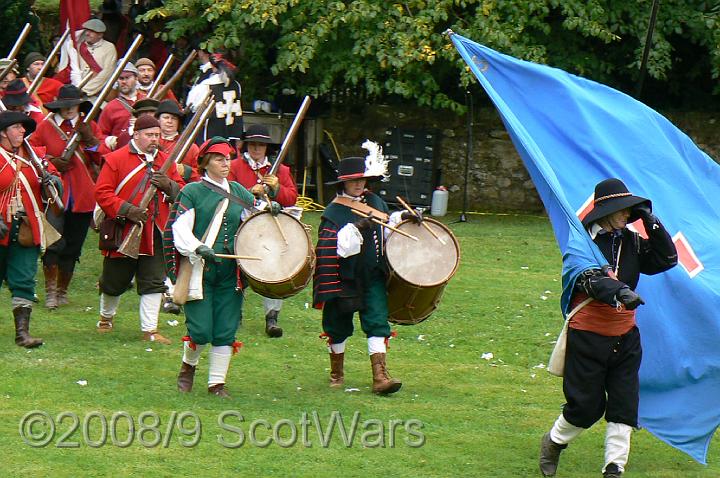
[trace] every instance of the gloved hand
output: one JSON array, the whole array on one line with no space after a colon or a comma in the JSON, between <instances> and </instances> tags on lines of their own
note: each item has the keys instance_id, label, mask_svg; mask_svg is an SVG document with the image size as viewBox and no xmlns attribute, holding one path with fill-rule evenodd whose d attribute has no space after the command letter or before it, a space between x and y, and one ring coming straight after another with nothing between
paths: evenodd
<instances>
[{"instance_id":1,"label":"gloved hand","mask_svg":"<svg viewBox=\"0 0 720 478\"><path fill-rule=\"evenodd\" d=\"M195 251L198 255L202 257L206 262L212 262L219 263L221 259L217 257L213 249L205 245L199 245Z\"/></svg>"},{"instance_id":2,"label":"gloved hand","mask_svg":"<svg viewBox=\"0 0 720 478\"><path fill-rule=\"evenodd\" d=\"M138 206L131 205L125 215L128 220L137 224L141 224L148 220L148 216L147 211L139 208Z\"/></svg>"},{"instance_id":3,"label":"gloved hand","mask_svg":"<svg viewBox=\"0 0 720 478\"><path fill-rule=\"evenodd\" d=\"M81 142L85 143L88 147L92 147L96 146L99 142L93 133L92 129L90 124L82 121L78 121L75 127L75 131L80 135Z\"/></svg>"},{"instance_id":4,"label":"gloved hand","mask_svg":"<svg viewBox=\"0 0 720 478\"><path fill-rule=\"evenodd\" d=\"M5 238L9 231L9 229L3 220L0 220L0 240L2 240Z\"/></svg>"},{"instance_id":5,"label":"gloved hand","mask_svg":"<svg viewBox=\"0 0 720 478\"><path fill-rule=\"evenodd\" d=\"M370 218L362 218L357 221L354 224L357 229L361 231L373 228L375 224Z\"/></svg>"},{"instance_id":6,"label":"gloved hand","mask_svg":"<svg viewBox=\"0 0 720 478\"><path fill-rule=\"evenodd\" d=\"M414 223L416 224L420 224L423 220L424 219L421 212L417 210L415 210L415 214L410 212L411 211L406 211L402 212L401 217L402 220L409 220Z\"/></svg>"},{"instance_id":7,"label":"gloved hand","mask_svg":"<svg viewBox=\"0 0 720 478\"><path fill-rule=\"evenodd\" d=\"M627 310L633 310L645 303L640 296L627 286L625 286L616 293L616 298L619 302L623 304Z\"/></svg>"},{"instance_id":8,"label":"gloved hand","mask_svg":"<svg viewBox=\"0 0 720 478\"><path fill-rule=\"evenodd\" d=\"M273 175L267 175L262 178L262 183L268 187L270 195L273 197L275 197L279 191L280 187L279 180L277 176Z\"/></svg>"},{"instance_id":9,"label":"gloved hand","mask_svg":"<svg viewBox=\"0 0 720 478\"><path fill-rule=\"evenodd\" d=\"M59 157L47 155L46 158L48 160L52 163L59 172L65 172L70 170L75 166L72 162L72 157L66 161Z\"/></svg>"},{"instance_id":10,"label":"gloved hand","mask_svg":"<svg viewBox=\"0 0 720 478\"><path fill-rule=\"evenodd\" d=\"M165 193L165 194L170 195L172 194L172 189L173 181L165 174L158 171L154 171L150 181L151 185L152 184Z\"/></svg>"},{"instance_id":11,"label":"gloved hand","mask_svg":"<svg viewBox=\"0 0 720 478\"><path fill-rule=\"evenodd\" d=\"M635 206L633 210L642 221L643 221L644 225L650 225L658 222L656 217L653 214L651 209L647 203L642 203Z\"/></svg>"},{"instance_id":12,"label":"gloved hand","mask_svg":"<svg viewBox=\"0 0 720 478\"><path fill-rule=\"evenodd\" d=\"M273 216L277 216L281 212L282 208L282 206L278 203L274 201L271 201L269 207L270 212Z\"/></svg>"},{"instance_id":13,"label":"gloved hand","mask_svg":"<svg viewBox=\"0 0 720 478\"><path fill-rule=\"evenodd\" d=\"M57 181L59 183L60 179L53 175L45 171L41 178L41 182L44 187L47 188L49 187Z\"/></svg>"}]
</instances>

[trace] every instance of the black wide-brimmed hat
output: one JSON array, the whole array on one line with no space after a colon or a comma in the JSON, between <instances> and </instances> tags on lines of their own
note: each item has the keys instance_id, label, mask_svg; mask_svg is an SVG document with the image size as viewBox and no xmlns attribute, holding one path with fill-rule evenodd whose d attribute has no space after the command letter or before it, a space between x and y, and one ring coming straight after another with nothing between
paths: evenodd
<instances>
[{"instance_id":1,"label":"black wide-brimmed hat","mask_svg":"<svg viewBox=\"0 0 720 478\"><path fill-rule=\"evenodd\" d=\"M154 117L159 118L162 113L170 114L175 116L182 120L185 116L183 112L176 101L168 99L163 101L159 104L156 112Z\"/></svg>"},{"instance_id":2,"label":"black wide-brimmed hat","mask_svg":"<svg viewBox=\"0 0 720 478\"><path fill-rule=\"evenodd\" d=\"M62 108L69 108L73 106L80 105L80 111L85 113L89 112L92 107L92 103L86 98L80 89L73 85L70 84L64 85L59 89L57 98L54 101L43 104L47 110L57 113Z\"/></svg>"},{"instance_id":3,"label":"black wide-brimmed hat","mask_svg":"<svg viewBox=\"0 0 720 478\"><path fill-rule=\"evenodd\" d=\"M27 87L23 81L24 80L18 78L10 82L6 88L5 95L2 99L5 106L12 107L23 106L29 104L32 100L30 96L27 92Z\"/></svg>"},{"instance_id":4,"label":"black wide-brimmed hat","mask_svg":"<svg viewBox=\"0 0 720 478\"><path fill-rule=\"evenodd\" d=\"M276 144L272 139L269 132L268 128L264 125L260 124L254 124L249 126L243 135L243 141L248 142L252 142L270 144Z\"/></svg>"},{"instance_id":5,"label":"black wide-brimmed hat","mask_svg":"<svg viewBox=\"0 0 720 478\"><path fill-rule=\"evenodd\" d=\"M350 180L359 179L366 179L369 181L380 179L382 176L368 176L366 173L366 158L360 157L348 157L340 160L337 171L337 180L325 183L328 185L336 185Z\"/></svg>"},{"instance_id":6,"label":"black wide-brimmed hat","mask_svg":"<svg viewBox=\"0 0 720 478\"><path fill-rule=\"evenodd\" d=\"M650 200L642 197L632 195L625 184L619 179L615 178L611 178L602 181L595 186L593 208L582 220L583 225L587 227L602 218L626 208L631 208L634 206L645 203L651 208L652 205ZM633 222L640 218L632 211L627 223Z\"/></svg>"},{"instance_id":7,"label":"black wide-brimmed hat","mask_svg":"<svg viewBox=\"0 0 720 478\"><path fill-rule=\"evenodd\" d=\"M23 113L15 111L4 111L0 113L0 132L15 124L20 123L25 127L25 136L27 136L35 130L36 126L36 121Z\"/></svg>"}]
</instances>

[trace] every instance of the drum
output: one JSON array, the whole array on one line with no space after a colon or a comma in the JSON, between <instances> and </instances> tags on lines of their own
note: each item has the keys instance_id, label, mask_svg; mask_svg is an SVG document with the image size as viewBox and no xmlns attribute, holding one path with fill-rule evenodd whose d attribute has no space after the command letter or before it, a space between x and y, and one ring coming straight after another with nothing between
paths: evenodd
<instances>
[{"instance_id":1,"label":"drum","mask_svg":"<svg viewBox=\"0 0 720 478\"><path fill-rule=\"evenodd\" d=\"M238 263L245 275L251 288L260 295L271 298L282 299L295 295L307 285L313 275L315 260L315 256L309 232L304 224L287 213L281 212L277 217L277 222L269 212L261 212L251 216L241 224L235 238L235 254L243 256L260 257L261 260L238 259Z\"/></svg>"},{"instance_id":2,"label":"drum","mask_svg":"<svg viewBox=\"0 0 720 478\"><path fill-rule=\"evenodd\" d=\"M416 324L428 318L438 305L445 287L458 268L460 255L459 244L449 228L437 221L429 218L422 221L438 236L437 238L424 226L407 221L403 221L396 227L402 231L417 237L418 242L395 232L390 233L386 242L386 255L390 271L388 282L388 301L389 321L401 325L411 325Z\"/></svg>"}]
</instances>

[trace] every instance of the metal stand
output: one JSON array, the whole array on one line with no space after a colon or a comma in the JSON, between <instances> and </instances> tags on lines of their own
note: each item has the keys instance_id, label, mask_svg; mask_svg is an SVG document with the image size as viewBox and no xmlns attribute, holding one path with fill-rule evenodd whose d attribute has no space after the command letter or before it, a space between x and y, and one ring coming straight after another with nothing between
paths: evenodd
<instances>
[{"instance_id":1,"label":"metal stand","mask_svg":"<svg viewBox=\"0 0 720 478\"><path fill-rule=\"evenodd\" d=\"M466 90L467 122L467 132L468 136L467 143L465 164L464 173L463 208L459 218L455 221L451 222L451 224L468 222L467 214L468 200L468 188L469 166L470 159L473 153L473 137L472 133L474 112L473 109L473 101L472 96L469 90Z\"/></svg>"}]
</instances>

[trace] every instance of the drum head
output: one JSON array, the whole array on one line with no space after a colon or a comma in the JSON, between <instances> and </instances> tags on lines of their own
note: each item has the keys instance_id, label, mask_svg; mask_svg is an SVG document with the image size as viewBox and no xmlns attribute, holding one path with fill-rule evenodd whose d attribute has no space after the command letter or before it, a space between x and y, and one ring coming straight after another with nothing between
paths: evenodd
<instances>
[{"instance_id":1,"label":"drum head","mask_svg":"<svg viewBox=\"0 0 720 478\"><path fill-rule=\"evenodd\" d=\"M265 283L281 282L297 274L305 265L312 247L309 237L302 223L289 215L282 213L277 216L280 228L270 213L262 212L252 216L242 223L235 240L235 254L245 256L260 257L262 260L237 260L244 273L253 278Z\"/></svg>"},{"instance_id":2,"label":"drum head","mask_svg":"<svg viewBox=\"0 0 720 478\"><path fill-rule=\"evenodd\" d=\"M426 219L422 221L429 226L438 237L434 237L424 226L415 224L409 221L403 221L396 227L402 231L417 237L417 241L392 231L387 239L386 248L386 254L389 265L393 272L409 283L422 287L431 287L445 283L455 274L459 261L459 246L454 236L446 226L432 219Z\"/></svg>"}]
</instances>

